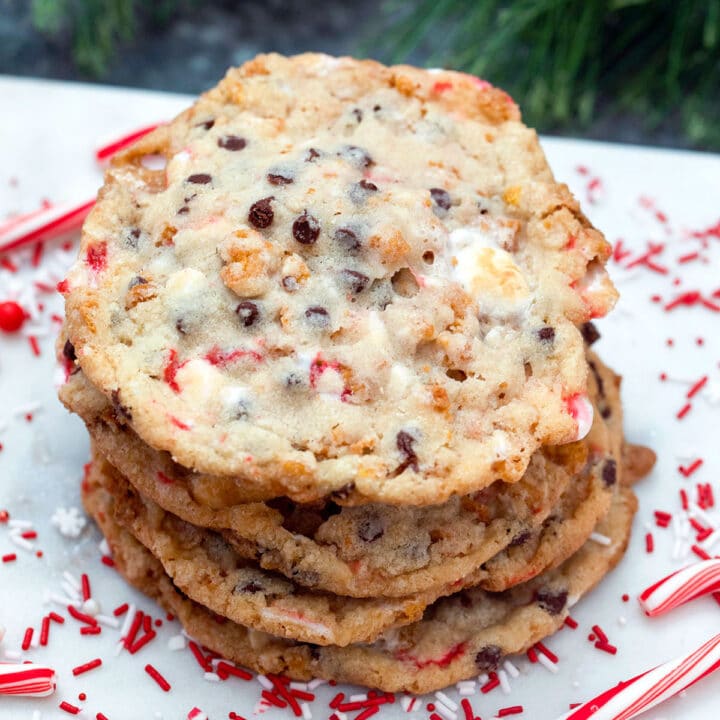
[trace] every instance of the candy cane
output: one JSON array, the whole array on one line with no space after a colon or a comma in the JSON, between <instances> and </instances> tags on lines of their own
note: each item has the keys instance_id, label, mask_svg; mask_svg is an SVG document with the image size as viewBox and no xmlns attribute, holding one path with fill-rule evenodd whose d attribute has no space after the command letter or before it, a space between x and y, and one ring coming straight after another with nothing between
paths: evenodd
<instances>
[{"instance_id":1,"label":"candy cane","mask_svg":"<svg viewBox=\"0 0 720 720\"><path fill-rule=\"evenodd\" d=\"M639 602L647 616L653 617L664 613L689 601L706 594L720 590L720 559L711 559L694 564L675 572L649 587L639 597Z\"/></svg>"},{"instance_id":2,"label":"candy cane","mask_svg":"<svg viewBox=\"0 0 720 720\"><path fill-rule=\"evenodd\" d=\"M6 664L0 663L0 695L14 695L32 697L44 697L53 693L56 686L55 672L52 668L30 664Z\"/></svg>"},{"instance_id":3,"label":"candy cane","mask_svg":"<svg viewBox=\"0 0 720 720\"><path fill-rule=\"evenodd\" d=\"M0 230L0 253L12 250L35 241L51 239L81 226L85 218L95 202L94 199L75 206L52 206L44 208L42 212L30 213L24 217L22 222L5 225Z\"/></svg>"},{"instance_id":4,"label":"candy cane","mask_svg":"<svg viewBox=\"0 0 720 720\"><path fill-rule=\"evenodd\" d=\"M133 143L159 127L160 122L152 125L141 128L122 137L114 140L104 145L97 149L95 154L97 162L101 162L109 158L113 155L129 146Z\"/></svg>"},{"instance_id":5,"label":"candy cane","mask_svg":"<svg viewBox=\"0 0 720 720\"><path fill-rule=\"evenodd\" d=\"M671 697L683 691L720 667L720 635L716 635L696 650L684 656L666 663L627 681L623 682L562 716L560 720L627 720L656 706Z\"/></svg>"}]
</instances>

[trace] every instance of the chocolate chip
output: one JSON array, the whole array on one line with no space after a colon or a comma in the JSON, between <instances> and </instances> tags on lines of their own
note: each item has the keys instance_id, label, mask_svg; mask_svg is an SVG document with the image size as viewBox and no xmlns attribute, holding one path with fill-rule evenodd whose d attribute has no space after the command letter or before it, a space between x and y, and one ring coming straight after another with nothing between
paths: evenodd
<instances>
[{"instance_id":1,"label":"chocolate chip","mask_svg":"<svg viewBox=\"0 0 720 720\"><path fill-rule=\"evenodd\" d=\"M373 183L363 178L358 184L361 189L370 192L374 192L378 191L378 186Z\"/></svg>"},{"instance_id":2,"label":"chocolate chip","mask_svg":"<svg viewBox=\"0 0 720 720\"><path fill-rule=\"evenodd\" d=\"M343 281L349 288L353 294L359 294L366 288L369 282L369 277L359 272L345 268L341 273Z\"/></svg>"},{"instance_id":3,"label":"chocolate chip","mask_svg":"<svg viewBox=\"0 0 720 720\"><path fill-rule=\"evenodd\" d=\"M363 118L363 113L361 109L357 108L352 109L352 113L355 117L359 125Z\"/></svg>"},{"instance_id":4,"label":"chocolate chip","mask_svg":"<svg viewBox=\"0 0 720 720\"><path fill-rule=\"evenodd\" d=\"M535 599L542 609L543 609L551 615L558 615L565 607L567 602L568 594L567 590L555 591L547 589L540 589L535 594Z\"/></svg>"},{"instance_id":5,"label":"chocolate chip","mask_svg":"<svg viewBox=\"0 0 720 720\"><path fill-rule=\"evenodd\" d=\"M248 593L253 594L259 592L263 592L264 590L263 586L255 581L250 581L244 584L240 583L234 587L233 593Z\"/></svg>"},{"instance_id":6,"label":"chocolate chip","mask_svg":"<svg viewBox=\"0 0 720 720\"><path fill-rule=\"evenodd\" d=\"M114 389L111 393L111 399L115 415L123 418L128 421L132 421L132 414L129 408L121 403L119 389Z\"/></svg>"},{"instance_id":7,"label":"chocolate chip","mask_svg":"<svg viewBox=\"0 0 720 720\"><path fill-rule=\"evenodd\" d=\"M209 184L212 180L212 175L205 173L199 173L190 175L187 179L187 182L194 184Z\"/></svg>"},{"instance_id":8,"label":"chocolate chip","mask_svg":"<svg viewBox=\"0 0 720 720\"><path fill-rule=\"evenodd\" d=\"M385 531L383 519L378 516L370 513L359 522L357 533L359 538L365 542L373 542L383 536Z\"/></svg>"},{"instance_id":9,"label":"chocolate chip","mask_svg":"<svg viewBox=\"0 0 720 720\"><path fill-rule=\"evenodd\" d=\"M593 322L588 321L581 325L580 330L585 343L589 346L593 345L601 336L596 326Z\"/></svg>"},{"instance_id":10,"label":"chocolate chip","mask_svg":"<svg viewBox=\"0 0 720 720\"><path fill-rule=\"evenodd\" d=\"M129 289L137 286L147 284L147 280L141 276L136 276L129 282L128 287Z\"/></svg>"},{"instance_id":11,"label":"chocolate chip","mask_svg":"<svg viewBox=\"0 0 720 720\"><path fill-rule=\"evenodd\" d=\"M381 106L378 104L377 104L373 107L373 111L375 112L379 112L381 110Z\"/></svg>"},{"instance_id":12,"label":"chocolate chip","mask_svg":"<svg viewBox=\"0 0 720 720\"><path fill-rule=\"evenodd\" d=\"M508 547L514 547L523 545L531 538L532 534L528 529L517 534L509 543Z\"/></svg>"},{"instance_id":13,"label":"chocolate chip","mask_svg":"<svg viewBox=\"0 0 720 720\"><path fill-rule=\"evenodd\" d=\"M286 375L285 380L285 386L289 388L296 388L304 385L305 384L302 376L295 372L291 372Z\"/></svg>"},{"instance_id":14,"label":"chocolate chip","mask_svg":"<svg viewBox=\"0 0 720 720\"><path fill-rule=\"evenodd\" d=\"M346 500L355 489L355 485L354 481L350 481L339 489L332 492L331 497L338 500Z\"/></svg>"},{"instance_id":15,"label":"chocolate chip","mask_svg":"<svg viewBox=\"0 0 720 720\"><path fill-rule=\"evenodd\" d=\"M475 662L478 672L487 674L496 671L502 658L503 653L501 648L495 645L487 645L479 650L475 657Z\"/></svg>"},{"instance_id":16,"label":"chocolate chip","mask_svg":"<svg viewBox=\"0 0 720 720\"><path fill-rule=\"evenodd\" d=\"M309 148L309 149L306 154L305 161L306 162L313 162L316 158L320 157L320 154L317 150L313 148Z\"/></svg>"},{"instance_id":17,"label":"chocolate chip","mask_svg":"<svg viewBox=\"0 0 720 720\"><path fill-rule=\"evenodd\" d=\"M237 306L236 311L241 323L245 327L251 327L258 319L260 315L260 312L257 304L251 301L243 301Z\"/></svg>"},{"instance_id":18,"label":"chocolate chip","mask_svg":"<svg viewBox=\"0 0 720 720\"><path fill-rule=\"evenodd\" d=\"M348 252L354 254L361 248L361 243L356 233L348 227L341 227L334 231L334 241L340 245Z\"/></svg>"},{"instance_id":19,"label":"chocolate chip","mask_svg":"<svg viewBox=\"0 0 720 720\"><path fill-rule=\"evenodd\" d=\"M294 182L293 178L282 175L283 174L267 173L267 179L270 184L277 186L292 184Z\"/></svg>"},{"instance_id":20,"label":"chocolate chip","mask_svg":"<svg viewBox=\"0 0 720 720\"><path fill-rule=\"evenodd\" d=\"M316 242L320 232L320 227L318 222L315 217L305 212L295 220L292 227L292 231L294 239L301 244L310 245Z\"/></svg>"},{"instance_id":21,"label":"chocolate chip","mask_svg":"<svg viewBox=\"0 0 720 720\"><path fill-rule=\"evenodd\" d=\"M404 460L393 473L394 477L405 471L408 467L412 468L415 472L419 472L418 458L414 450L413 446L416 440L411 434L403 430L399 432L396 437L396 445L398 449L404 456Z\"/></svg>"},{"instance_id":22,"label":"chocolate chip","mask_svg":"<svg viewBox=\"0 0 720 720\"><path fill-rule=\"evenodd\" d=\"M264 229L268 227L272 224L274 217L274 212L271 206L271 202L275 196L270 196L256 201L251 207L248 214L248 220L250 224L259 229Z\"/></svg>"},{"instance_id":23,"label":"chocolate chip","mask_svg":"<svg viewBox=\"0 0 720 720\"><path fill-rule=\"evenodd\" d=\"M132 228L129 232L125 239L126 244L133 249L137 249L139 244L139 239L141 235L141 230L138 228Z\"/></svg>"},{"instance_id":24,"label":"chocolate chip","mask_svg":"<svg viewBox=\"0 0 720 720\"><path fill-rule=\"evenodd\" d=\"M311 306L305 310L305 316L311 324L317 327L327 327L329 323L329 315L327 310L320 306Z\"/></svg>"},{"instance_id":25,"label":"chocolate chip","mask_svg":"<svg viewBox=\"0 0 720 720\"><path fill-rule=\"evenodd\" d=\"M555 331L553 327L546 326L540 329L537 333L540 340L545 342L552 343L555 338Z\"/></svg>"},{"instance_id":26,"label":"chocolate chip","mask_svg":"<svg viewBox=\"0 0 720 720\"><path fill-rule=\"evenodd\" d=\"M601 410L601 415L604 419L608 419L612 415L612 411L610 407L603 407Z\"/></svg>"},{"instance_id":27,"label":"chocolate chip","mask_svg":"<svg viewBox=\"0 0 720 720\"><path fill-rule=\"evenodd\" d=\"M185 335L188 333L188 329L186 325L185 326L185 321L181 318L176 321L175 325L176 329L180 334Z\"/></svg>"},{"instance_id":28,"label":"chocolate chip","mask_svg":"<svg viewBox=\"0 0 720 720\"><path fill-rule=\"evenodd\" d=\"M321 649L319 646L307 643L306 645L309 649L311 660L316 662L320 660L321 656Z\"/></svg>"},{"instance_id":29,"label":"chocolate chip","mask_svg":"<svg viewBox=\"0 0 720 720\"><path fill-rule=\"evenodd\" d=\"M190 209L187 205L183 205L177 212L177 214L185 214L189 213Z\"/></svg>"},{"instance_id":30,"label":"chocolate chip","mask_svg":"<svg viewBox=\"0 0 720 720\"><path fill-rule=\"evenodd\" d=\"M71 362L76 362L76 354L74 346L70 340L66 340L62 351L65 358Z\"/></svg>"},{"instance_id":31,"label":"chocolate chip","mask_svg":"<svg viewBox=\"0 0 720 720\"><path fill-rule=\"evenodd\" d=\"M431 197L436 207L444 211L450 210L451 205L451 199L449 193L445 190L441 188L431 188L430 191Z\"/></svg>"},{"instance_id":32,"label":"chocolate chip","mask_svg":"<svg viewBox=\"0 0 720 720\"><path fill-rule=\"evenodd\" d=\"M610 487L616 484L617 480L617 462L613 459L608 459L605 463L602 472L602 480L607 487Z\"/></svg>"},{"instance_id":33,"label":"chocolate chip","mask_svg":"<svg viewBox=\"0 0 720 720\"><path fill-rule=\"evenodd\" d=\"M235 135L227 135L217 139L217 143L219 147L230 151L238 151L242 150L246 147L247 143L246 139Z\"/></svg>"},{"instance_id":34,"label":"chocolate chip","mask_svg":"<svg viewBox=\"0 0 720 720\"><path fill-rule=\"evenodd\" d=\"M367 168L373 165L374 161L367 151L360 147L348 145L343 148L338 154L360 169Z\"/></svg>"},{"instance_id":35,"label":"chocolate chip","mask_svg":"<svg viewBox=\"0 0 720 720\"><path fill-rule=\"evenodd\" d=\"M288 292L296 292L299 286L297 280L294 276L284 276L281 282L284 289Z\"/></svg>"},{"instance_id":36,"label":"chocolate chip","mask_svg":"<svg viewBox=\"0 0 720 720\"><path fill-rule=\"evenodd\" d=\"M215 120L214 119L210 119L203 122L197 124L196 127L201 127L206 130L210 130L214 125L215 124Z\"/></svg>"}]
</instances>

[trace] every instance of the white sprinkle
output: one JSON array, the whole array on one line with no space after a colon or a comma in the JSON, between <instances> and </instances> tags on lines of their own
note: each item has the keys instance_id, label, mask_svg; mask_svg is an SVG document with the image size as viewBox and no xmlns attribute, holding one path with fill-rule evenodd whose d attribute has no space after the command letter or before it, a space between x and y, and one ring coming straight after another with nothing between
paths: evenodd
<instances>
[{"instance_id":1,"label":"white sprinkle","mask_svg":"<svg viewBox=\"0 0 720 720\"><path fill-rule=\"evenodd\" d=\"M73 574L66 570L62 574L66 581L71 585L80 593L81 587L81 583Z\"/></svg>"},{"instance_id":2,"label":"white sprinkle","mask_svg":"<svg viewBox=\"0 0 720 720\"><path fill-rule=\"evenodd\" d=\"M706 550L710 550L717 542L720 538L720 530L715 530L712 534L707 537L703 544L704 544Z\"/></svg>"},{"instance_id":3,"label":"white sprinkle","mask_svg":"<svg viewBox=\"0 0 720 720\"><path fill-rule=\"evenodd\" d=\"M47 602L52 602L62 607L67 607L68 605L72 605L78 608L81 604L81 600L63 596L57 593L49 592L47 595Z\"/></svg>"},{"instance_id":4,"label":"white sprinkle","mask_svg":"<svg viewBox=\"0 0 720 720\"><path fill-rule=\"evenodd\" d=\"M186 645L186 641L183 635L179 634L170 638L167 645L169 650L174 651L179 651L185 649Z\"/></svg>"},{"instance_id":5,"label":"white sprinkle","mask_svg":"<svg viewBox=\"0 0 720 720\"><path fill-rule=\"evenodd\" d=\"M503 694L508 695L511 693L511 689L509 681L507 674L504 670L499 670L497 674Z\"/></svg>"},{"instance_id":6,"label":"white sprinkle","mask_svg":"<svg viewBox=\"0 0 720 720\"><path fill-rule=\"evenodd\" d=\"M204 679L209 682L220 682L220 678L216 673L210 672L205 672L204 675Z\"/></svg>"},{"instance_id":7,"label":"white sprinkle","mask_svg":"<svg viewBox=\"0 0 720 720\"><path fill-rule=\"evenodd\" d=\"M553 662L543 653L537 653L538 661L552 673L557 674L558 670L557 665Z\"/></svg>"},{"instance_id":8,"label":"white sprinkle","mask_svg":"<svg viewBox=\"0 0 720 720\"><path fill-rule=\"evenodd\" d=\"M104 537L101 542L97 545L100 552L102 556L111 556L111 550L107 541Z\"/></svg>"},{"instance_id":9,"label":"white sprinkle","mask_svg":"<svg viewBox=\"0 0 720 720\"><path fill-rule=\"evenodd\" d=\"M575 688L579 688L580 686L579 680L578 682L577 680L572 682L572 687Z\"/></svg>"},{"instance_id":10,"label":"white sprinkle","mask_svg":"<svg viewBox=\"0 0 720 720\"><path fill-rule=\"evenodd\" d=\"M22 654L18 651L14 651L5 649L4 654L5 659L12 661L18 661L22 658Z\"/></svg>"},{"instance_id":11,"label":"white sprinkle","mask_svg":"<svg viewBox=\"0 0 720 720\"><path fill-rule=\"evenodd\" d=\"M20 534L13 533L8 534L8 536L13 543L22 549L26 551L31 552L34 548L34 544L27 539L20 536Z\"/></svg>"},{"instance_id":12,"label":"white sprinkle","mask_svg":"<svg viewBox=\"0 0 720 720\"><path fill-rule=\"evenodd\" d=\"M81 596L78 590L75 589L75 587L66 581L62 581L61 586L65 593L73 599L73 601L82 604Z\"/></svg>"},{"instance_id":13,"label":"white sprinkle","mask_svg":"<svg viewBox=\"0 0 720 720\"><path fill-rule=\"evenodd\" d=\"M290 682L288 686L292 689L303 691L307 691L308 688L307 683L301 682Z\"/></svg>"},{"instance_id":14,"label":"white sprinkle","mask_svg":"<svg viewBox=\"0 0 720 720\"><path fill-rule=\"evenodd\" d=\"M520 673L516 666L509 660L505 660L503 667L506 670L510 677L515 678L519 677Z\"/></svg>"},{"instance_id":15,"label":"white sprinkle","mask_svg":"<svg viewBox=\"0 0 720 720\"><path fill-rule=\"evenodd\" d=\"M436 712L447 720L457 720L457 714L449 708L443 703L438 701L435 705L436 705Z\"/></svg>"},{"instance_id":16,"label":"white sprinkle","mask_svg":"<svg viewBox=\"0 0 720 720\"><path fill-rule=\"evenodd\" d=\"M262 675L258 675L256 679L260 683L262 687L269 690L274 688L273 684L266 676Z\"/></svg>"},{"instance_id":17,"label":"white sprinkle","mask_svg":"<svg viewBox=\"0 0 720 720\"><path fill-rule=\"evenodd\" d=\"M410 712L414 705L417 699L416 697L408 696L403 696L400 701L402 709L406 712Z\"/></svg>"},{"instance_id":18,"label":"white sprinkle","mask_svg":"<svg viewBox=\"0 0 720 720\"><path fill-rule=\"evenodd\" d=\"M136 613L136 607L134 604L130 604L125 614L125 618L122 627L120 631L121 642L124 640L128 633L133 621L133 619Z\"/></svg>"},{"instance_id":19,"label":"white sprinkle","mask_svg":"<svg viewBox=\"0 0 720 720\"><path fill-rule=\"evenodd\" d=\"M355 694L350 696L349 701L352 702L359 702L367 700L367 695L366 693L362 693L360 694Z\"/></svg>"},{"instance_id":20,"label":"white sprinkle","mask_svg":"<svg viewBox=\"0 0 720 720\"><path fill-rule=\"evenodd\" d=\"M114 656L119 656L122 651L124 647L124 642L125 641L121 640L116 644L114 651L113 652Z\"/></svg>"},{"instance_id":21,"label":"white sprinkle","mask_svg":"<svg viewBox=\"0 0 720 720\"><path fill-rule=\"evenodd\" d=\"M594 532L588 537L593 541L601 545L606 546L611 546L612 542L611 538L598 532Z\"/></svg>"},{"instance_id":22,"label":"white sprinkle","mask_svg":"<svg viewBox=\"0 0 720 720\"><path fill-rule=\"evenodd\" d=\"M23 530L32 529L33 525L32 521L26 520L14 520L10 519L7 524L9 528L16 530Z\"/></svg>"},{"instance_id":23,"label":"white sprinkle","mask_svg":"<svg viewBox=\"0 0 720 720\"><path fill-rule=\"evenodd\" d=\"M458 688L458 694L461 696L470 696L475 694L475 688L474 686L472 687L468 687Z\"/></svg>"},{"instance_id":24,"label":"white sprinkle","mask_svg":"<svg viewBox=\"0 0 720 720\"><path fill-rule=\"evenodd\" d=\"M436 699L445 704L449 709L454 711L458 709L458 705L452 700L442 691L437 691L435 694Z\"/></svg>"},{"instance_id":25,"label":"white sprinkle","mask_svg":"<svg viewBox=\"0 0 720 720\"><path fill-rule=\"evenodd\" d=\"M85 613L94 617L99 614L101 609L99 603L94 598L90 598L83 602L82 609Z\"/></svg>"},{"instance_id":26,"label":"white sprinkle","mask_svg":"<svg viewBox=\"0 0 720 720\"><path fill-rule=\"evenodd\" d=\"M619 616L618 619L618 624L621 626L625 626L627 623L627 619L623 616Z\"/></svg>"},{"instance_id":27,"label":"white sprinkle","mask_svg":"<svg viewBox=\"0 0 720 720\"><path fill-rule=\"evenodd\" d=\"M321 686L327 683L324 679L317 678L312 680L307 684L308 689L312 691Z\"/></svg>"},{"instance_id":28,"label":"white sprinkle","mask_svg":"<svg viewBox=\"0 0 720 720\"><path fill-rule=\"evenodd\" d=\"M482 686L486 684L489 680L489 675L484 673L479 676L478 677L478 683Z\"/></svg>"},{"instance_id":29,"label":"white sprinkle","mask_svg":"<svg viewBox=\"0 0 720 720\"><path fill-rule=\"evenodd\" d=\"M120 623L118 619L114 617L101 614L95 614L95 618L99 624L115 629L120 628Z\"/></svg>"},{"instance_id":30,"label":"white sprinkle","mask_svg":"<svg viewBox=\"0 0 720 720\"><path fill-rule=\"evenodd\" d=\"M302 702L300 706L304 720L312 720L312 713L310 708L307 702Z\"/></svg>"},{"instance_id":31,"label":"white sprinkle","mask_svg":"<svg viewBox=\"0 0 720 720\"><path fill-rule=\"evenodd\" d=\"M695 519L701 520L704 525L711 528L716 528L716 524L709 516L704 510L694 503L689 503L689 516Z\"/></svg>"}]
</instances>

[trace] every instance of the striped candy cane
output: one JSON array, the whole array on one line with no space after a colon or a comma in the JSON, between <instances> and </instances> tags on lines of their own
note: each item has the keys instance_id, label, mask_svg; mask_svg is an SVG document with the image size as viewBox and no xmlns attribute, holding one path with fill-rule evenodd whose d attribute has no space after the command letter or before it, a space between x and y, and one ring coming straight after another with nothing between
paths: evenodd
<instances>
[{"instance_id":1,"label":"striped candy cane","mask_svg":"<svg viewBox=\"0 0 720 720\"><path fill-rule=\"evenodd\" d=\"M694 564L671 574L648 588L640 595L639 600L641 606L647 615L651 617L659 615L703 595L715 592L720 590L720 559L711 559Z\"/></svg>"},{"instance_id":2,"label":"striped candy cane","mask_svg":"<svg viewBox=\"0 0 720 720\"><path fill-rule=\"evenodd\" d=\"M0 695L11 695L33 697L44 697L53 693L56 686L55 672L52 668L31 664L6 664L0 663Z\"/></svg>"},{"instance_id":3,"label":"striped candy cane","mask_svg":"<svg viewBox=\"0 0 720 720\"><path fill-rule=\"evenodd\" d=\"M571 711L557 720L627 720L654 707L673 696L683 691L720 667L720 634L709 640L696 650L686 655L659 666L630 680L623 682Z\"/></svg>"}]
</instances>

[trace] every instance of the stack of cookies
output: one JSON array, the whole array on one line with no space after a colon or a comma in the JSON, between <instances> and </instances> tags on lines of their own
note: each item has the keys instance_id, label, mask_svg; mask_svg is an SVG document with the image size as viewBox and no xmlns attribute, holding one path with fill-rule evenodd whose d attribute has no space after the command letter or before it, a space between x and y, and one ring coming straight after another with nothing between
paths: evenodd
<instances>
[{"instance_id":1,"label":"stack of cookies","mask_svg":"<svg viewBox=\"0 0 720 720\"><path fill-rule=\"evenodd\" d=\"M589 321L607 313L617 296L604 267L610 249L565 187L555 182L533 131L522 125L516 104L504 93L471 76L314 55L285 58L271 54L236 69L188 110L113 159L95 208L84 225L80 256L63 284L67 315L60 346L68 374L60 399L86 422L94 451L83 499L109 541L121 573L179 617L190 634L215 651L258 671L353 682L388 690L427 691L494 670L506 654L521 652L560 626L572 605L618 562L626 546L636 501L628 484L652 465L651 452L624 446L618 378L588 348L597 335Z\"/></svg>"}]
</instances>

